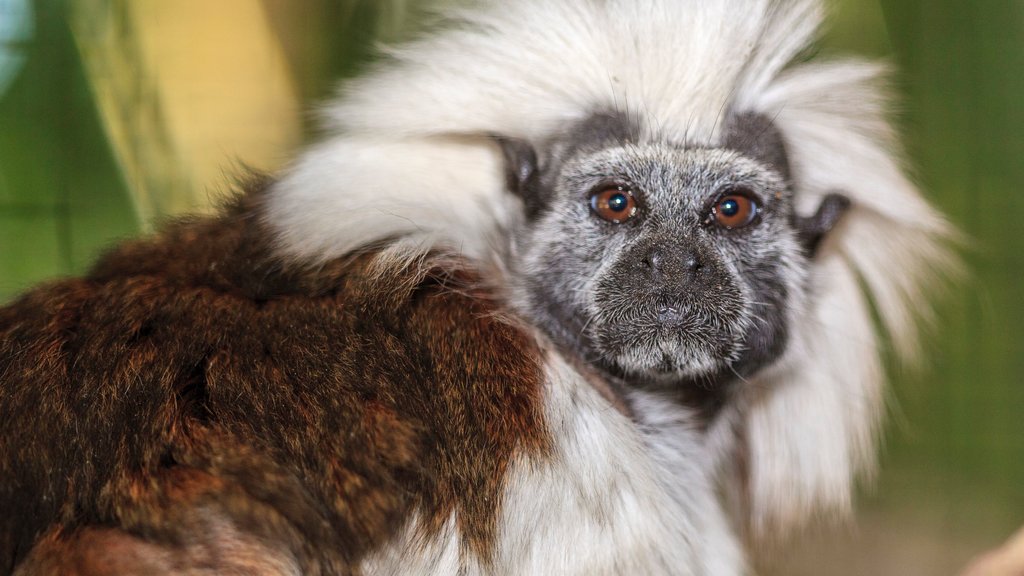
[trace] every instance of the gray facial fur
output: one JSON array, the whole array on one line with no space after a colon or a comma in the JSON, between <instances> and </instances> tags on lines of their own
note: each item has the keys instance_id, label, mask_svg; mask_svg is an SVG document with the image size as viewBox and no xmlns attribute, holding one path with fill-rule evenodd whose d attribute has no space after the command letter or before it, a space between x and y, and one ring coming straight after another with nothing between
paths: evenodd
<instances>
[{"instance_id":1,"label":"gray facial fur","mask_svg":"<svg viewBox=\"0 0 1024 576\"><path fill-rule=\"evenodd\" d=\"M813 217L798 218L793 211L791 177L782 138L766 118L755 115L735 116L728 126L722 147L680 145L642 136L641 130L617 115L597 114L543 147L543 153L520 141L501 141L508 161L510 188L524 199L527 215L515 236L509 263L519 306L559 344L624 382L637 385L694 384L706 387L746 377L778 358L786 348L788 320L803 301L809 261L819 242L846 209L842 196L830 197ZM598 217L591 208L590 197L612 184L630 191L637 205L636 215L618 225ZM714 207L723 194L739 191L755 200L760 209L750 225L730 230L715 222Z\"/></svg>"}]
</instances>

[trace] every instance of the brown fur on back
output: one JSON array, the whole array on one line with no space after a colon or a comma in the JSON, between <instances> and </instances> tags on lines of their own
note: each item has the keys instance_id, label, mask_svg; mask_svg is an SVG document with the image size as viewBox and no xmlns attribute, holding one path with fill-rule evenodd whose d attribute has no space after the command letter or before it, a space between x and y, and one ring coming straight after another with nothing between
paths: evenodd
<instances>
[{"instance_id":1,"label":"brown fur on back","mask_svg":"<svg viewBox=\"0 0 1024 576\"><path fill-rule=\"evenodd\" d=\"M203 558L204 538L236 538L308 573L351 573L364 555L385 543L414 512L435 532L454 512L466 545L486 557L493 538L506 469L517 453L543 454L548 444L540 409L541 366L535 342L497 317L474 272L461 264L430 258L409 267L387 264L374 252L312 269L288 268L270 255L267 236L260 224L260 194L254 191L217 218L176 224L154 239L126 244L104 257L89 276L38 288L0 311L0 574L8 574L46 532L27 573L45 573L45 563L86 541L134 548L141 555L151 546Z\"/></svg>"}]
</instances>

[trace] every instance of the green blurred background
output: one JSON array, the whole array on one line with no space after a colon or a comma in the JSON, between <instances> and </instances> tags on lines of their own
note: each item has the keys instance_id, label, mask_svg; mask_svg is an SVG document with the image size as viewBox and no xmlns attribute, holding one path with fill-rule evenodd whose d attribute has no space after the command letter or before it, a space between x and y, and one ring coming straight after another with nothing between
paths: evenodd
<instances>
[{"instance_id":1,"label":"green blurred background","mask_svg":"<svg viewBox=\"0 0 1024 576\"><path fill-rule=\"evenodd\" d=\"M268 170L280 167L301 144L317 137L308 109L331 94L338 80L357 72L371 58L374 41L399 39L407 34L427 0L0 0L0 301L41 280L84 271L100 249L114 240L149 231L163 216L208 209L242 164ZM765 570L777 574L891 574L900 576L954 574L973 555L998 543L1024 522L1024 390L1024 304L1021 291L1024 266L1024 160L1024 1L1012 0L838 0L821 50L827 55L852 53L894 61L896 88L903 104L896 117L904 130L913 172L931 197L969 237L965 257L970 271L965 283L941 301L941 324L928 339L926 369L913 375L894 366L890 423L878 480L863 491L856 524L810 534Z\"/></svg>"}]
</instances>

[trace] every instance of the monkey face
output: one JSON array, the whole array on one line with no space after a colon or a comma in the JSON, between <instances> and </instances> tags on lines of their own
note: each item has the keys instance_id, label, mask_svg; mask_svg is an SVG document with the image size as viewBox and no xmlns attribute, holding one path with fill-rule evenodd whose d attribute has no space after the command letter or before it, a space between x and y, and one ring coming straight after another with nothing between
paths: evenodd
<instances>
[{"instance_id":1,"label":"monkey face","mask_svg":"<svg viewBox=\"0 0 1024 576\"><path fill-rule=\"evenodd\" d=\"M790 193L779 172L731 150L678 148L662 144L644 145L627 144L571 156L549 176L545 202L525 226L517 247L519 270L530 307L558 339L582 350L587 359L616 375L653 381L710 378L722 373L748 374L778 356L785 347L787 316L805 281L807 256L793 223Z\"/></svg>"}]
</instances>

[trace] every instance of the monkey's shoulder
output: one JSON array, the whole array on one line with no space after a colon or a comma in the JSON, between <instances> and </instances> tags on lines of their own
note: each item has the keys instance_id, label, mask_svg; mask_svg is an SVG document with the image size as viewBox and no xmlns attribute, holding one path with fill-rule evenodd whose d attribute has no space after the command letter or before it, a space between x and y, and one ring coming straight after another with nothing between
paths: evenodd
<instances>
[{"instance_id":1,"label":"monkey's shoulder","mask_svg":"<svg viewBox=\"0 0 1024 576\"><path fill-rule=\"evenodd\" d=\"M88 276L40 287L0 310L0 508L8 511L0 529L0 559L17 560L44 529L97 525L120 527L178 542L183 530L203 532L189 512L206 503L231 522L277 530L290 553L312 565L335 566L353 562L391 537L415 511L437 531L457 511L466 542L484 548L492 537L504 470L518 451L544 451L546 440L540 405L541 365L533 337L506 321L476 271L464 261L431 256L411 260L390 257L388 250L372 251L315 267L295 268L274 259L246 213L177 224L156 238L124 244L105 256Z\"/></svg>"}]
</instances>

